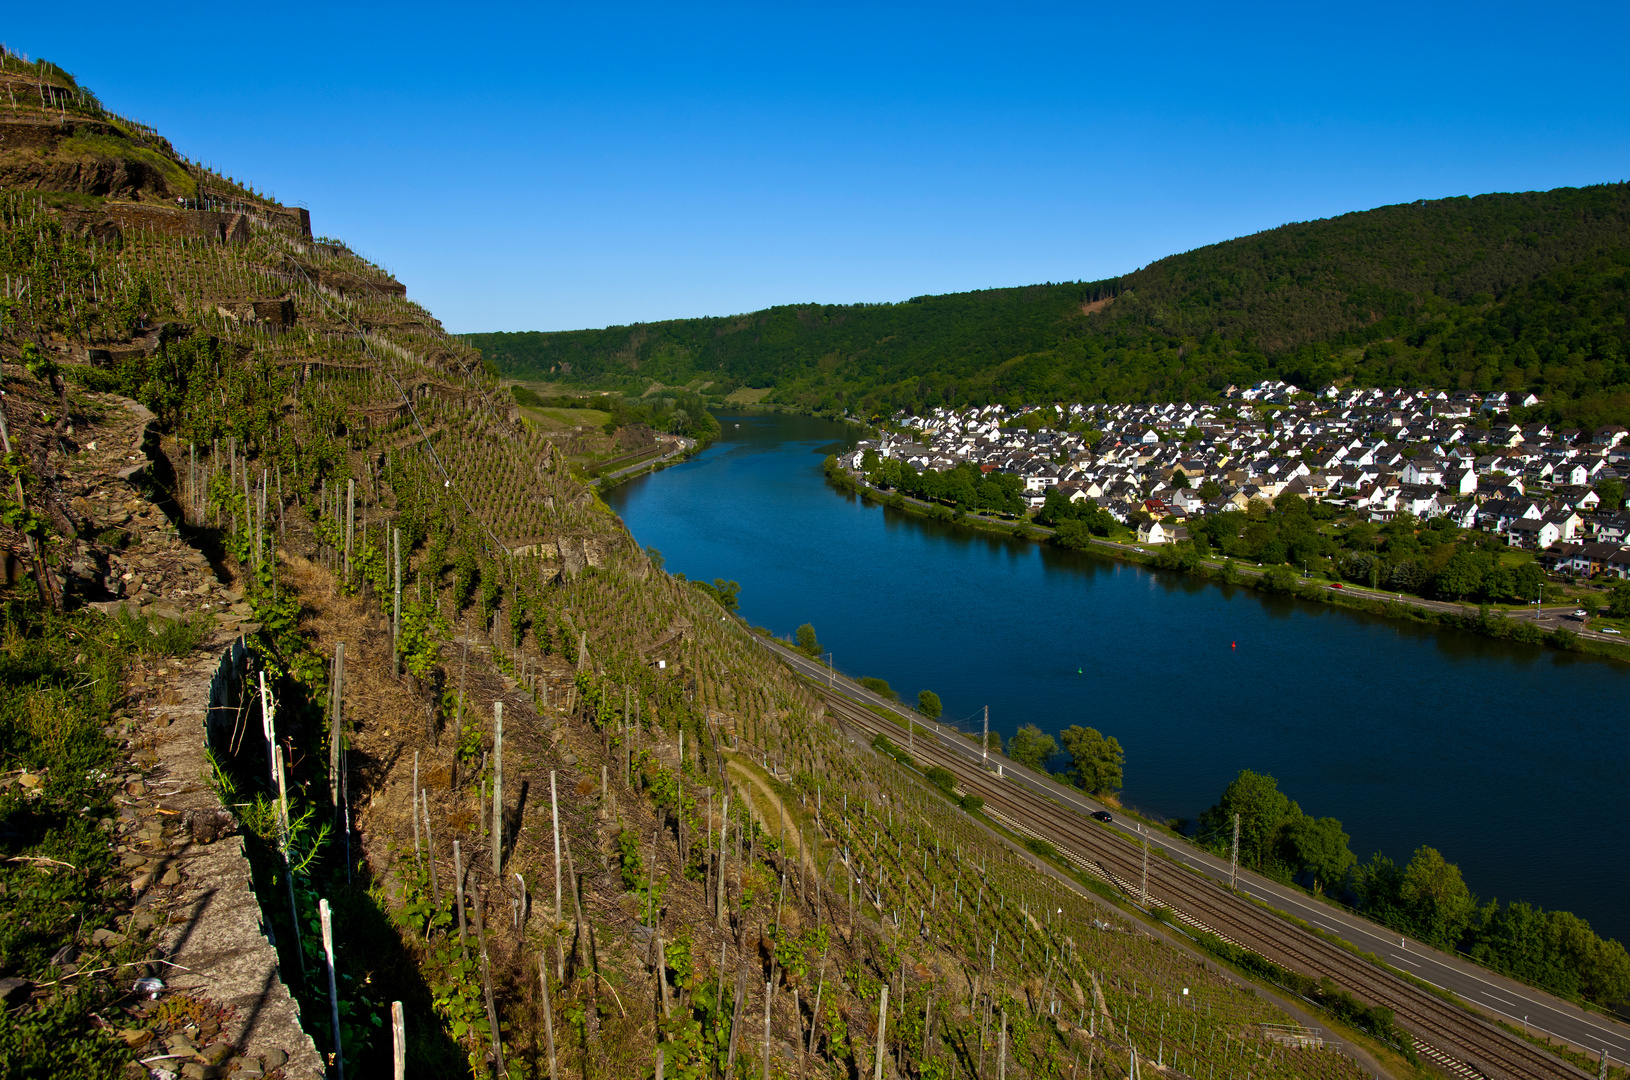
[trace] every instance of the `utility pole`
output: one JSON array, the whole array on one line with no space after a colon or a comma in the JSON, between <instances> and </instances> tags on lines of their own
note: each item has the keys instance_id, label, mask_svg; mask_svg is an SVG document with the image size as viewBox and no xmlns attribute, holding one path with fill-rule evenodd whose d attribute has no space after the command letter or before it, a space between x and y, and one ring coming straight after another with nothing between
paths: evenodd
<instances>
[{"instance_id":1,"label":"utility pole","mask_svg":"<svg viewBox=\"0 0 1630 1080\"><path fill-rule=\"evenodd\" d=\"M1143 848L1142 867L1142 879L1141 890L1144 903L1147 907L1149 899L1147 888L1148 864L1148 844L1146 827L1140 825L1140 833L1142 837Z\"/></svg>"},{"instance_id":2,"label":"utility pole","mask_svg":"<svg viewBox=\"0 0 1630 1080\"><path fill-rule=\"evenodd\" d=\"M1237 884L1237 870L1239 841L1240 819L1239 813L1235 813L1234 819L1230 877L1230 888L1235 888Z\"/></svg>"},{"instance_id":3,"label":"utility pole","mask_svg":"<svg viewBox=\"0 0 1630 1080\"><path fill-rule=\"evenodd\" d=\"M989 709L987 704L984 708L984 721L982 745L982 767L988 770Z\"/></svg>"}]
</instances>

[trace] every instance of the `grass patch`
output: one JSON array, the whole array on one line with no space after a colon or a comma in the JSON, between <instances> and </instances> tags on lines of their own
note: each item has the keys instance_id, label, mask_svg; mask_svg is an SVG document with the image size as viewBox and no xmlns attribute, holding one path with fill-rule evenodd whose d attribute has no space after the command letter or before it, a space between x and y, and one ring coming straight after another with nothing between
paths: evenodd
<instances>
[{"instance_id":1,"label":"grass patch","mask_svg":"<svg viewBox=\"0 0 1630 1080\"><path fill-rule=\"evenodd\" d=\"M585 408L565 408L548 407L531 411L565 426L582 426L598 428L604 425L610 418L610 413L601 410Z\"/></svg>"},{"instance_id":2,"label":"grass patch","mask_svg":"<svg viewBox=\"0 0 1630 1080\"><path fill-rule=\"evenodd\" d=\"M189 654L210 634L214 624L210 616L195 614L176 620L136 613L127 606L121 610L114 623L121 642L134 652L153 657L180 657Z\"/></svg>"},{"instance_id":3,"label":"grass patch","mask_svg":"<svg viewBox=\"0 0 1630 1080\"><path fill-rule=\"evenodd\" d=\"M49 206L55 209L96 210L102 207L106 201L103 197L81 192L55 191L40 192L40 198Z\"/></svg>"},{"instance_id":4,"label":"grass patch","mask_svg":"<svg viewBox=\"0 0 1630 1080\"><path fill-rule=\"evenodd\" d=\"M77 134L57 144L57 154L67 156L94 156L141 162L159 173L172 193L194 197L197 193L196 182L179 163L155 150L139 146L122 136L98 134Z\"/></svg>"},{"instance_id":5,"label":"grass patch","mask_svg":"<svg viewBox=\"0 0 1630 1080\"><path fill-rule=\"evenodd\" d=\"M757 404L774 391L773 387L758 388L740 387L723 399L726 404L751 405Z\"/></svg>"},{"instance_id":6,"label":"grass patch","mask_svg":"<svg viewBox=\"0 0 1630 1080\"><path fill-rule=\"evenodd\" d=\"M127 985L133 967L67 980L52 958L67 945L78 952L73 962L85 971L134 962L145 950L135 934L114 945L96 946L90 941L95 929L124 929L130 896L103 822L114 819L112 776L118 751L104 731L122 697L122 669L135 650L121 625L87 610L64 617L29 601L9 600L0 605L0 759L6 772L22 771L36 780L0 788L0 887L5 917L0 919L0 971L43 984L33 1000L11 1009L0 1031L0 1055L8 1076L116 1077L132 1054L97 1031L94 1014L106 1011Z\"/></svg>"}]
</instances>

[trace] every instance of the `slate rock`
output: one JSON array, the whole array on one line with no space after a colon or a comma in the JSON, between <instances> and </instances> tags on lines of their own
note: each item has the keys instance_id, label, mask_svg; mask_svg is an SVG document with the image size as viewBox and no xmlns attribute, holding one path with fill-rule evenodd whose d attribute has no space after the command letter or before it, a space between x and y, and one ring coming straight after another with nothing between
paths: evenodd
<instances>
[{"instance_id":1,"label":"slate rock","mask_svg":"<svg viewBox=\"0 0 1630 1080\"><path fill-rule=\"evenodd\" d=\"M238 825L233 815L223 808L197 808L188 810L183 819L188 831L195 843L208 844L237 833Z\"/></svg>"}]
</instances>

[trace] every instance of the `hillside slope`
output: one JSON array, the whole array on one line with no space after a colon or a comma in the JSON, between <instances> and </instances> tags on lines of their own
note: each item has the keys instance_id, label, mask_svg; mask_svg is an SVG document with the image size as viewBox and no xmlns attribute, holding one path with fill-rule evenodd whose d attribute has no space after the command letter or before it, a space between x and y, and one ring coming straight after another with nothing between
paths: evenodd
<instances>
[{"instance_id":1,"label":"hillside slope","mask_svg":"<svg viewBox=\"0 0 1630 1080\"><path fill-rule=\"evenodd\" d=\"M338 243L311 239L305 217L182 158L145 129L107 113L58 68L2 55L12 126L45 133L32 157L9 158L0 206L1 368L11 484L0 507L3 558L0 831L0 1054L12 1076L318 1076L315 1058L253 1043L259 1004L215 1001L207 966L175 975L175 956L215 898L196 878L201 847L237 832L259 908L248 917L331 1071L353 1077L392 1076L392 1002L402 1005L408 1076L708 1076L728 1073L930 1076L1060 1076L1071 1059L1123 1074L1152 1046L1175 1075L1201 1075L1203 1047L1262 1077L1358 1078L1352 1057L1275 1042L1287 1012L1230 976L1138 928L1108 887L1097 897L1036 872L1036 861L895 761L851 740L805 687L712 595L656 567L549 438L527 424L493 377L391 278ZM183 655L211 635L233 642L220 668L198 655L197 701L182 701L167 659L121 669L122 657ZM101 416L141 415L142 444L109 449ZM202 764L171 775L155 752L155 730ZM206 802L212 790L226 812L201 822L177 808L178 793ZM64 133L99 124L107 165Z\"/></svg>"},{"instance_id":2,"label":"hillside slope","mask_svg":"<svg viewBox=\"0 0 1630 1080\"><path fill-rule=\"evenodd\" d=\"M1546 400L1546 417L1589 426L1630 422L1630 184L1422 201L1290 225L1168 257L1118 279L921 297L897 305L784 305L745 315L564 332L465 334L505 375L632 389L652 378L670 384L711 380L710 390L774 386L773 400L808 408L866 413L955 403L1195 399L1272 376L1310 387L1348 376L1362 384L1532 390Z\"/></svg>"}]
</instances>

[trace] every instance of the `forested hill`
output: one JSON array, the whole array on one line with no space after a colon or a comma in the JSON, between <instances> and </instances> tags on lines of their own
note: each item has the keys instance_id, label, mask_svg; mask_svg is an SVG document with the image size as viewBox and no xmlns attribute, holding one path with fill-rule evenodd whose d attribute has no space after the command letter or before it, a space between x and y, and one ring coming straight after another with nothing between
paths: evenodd
<instances>
[{"instance_id":1,"label":"forested hill","mask_svg":"<svg viewBox=\"0 0 1630 1080\"><path fill-rule=\"evenodd\" d=\"M1532 390L1546 400L1540 415L1588 426L1630 420L1630 185L1622 184L1422 201L1282 227L1166 258L1121 278L920 297L898 304L786 305L748 314L576 331L473 334L466 337L507 375L622 388L712 380L711 394L741 386L774 388L769 400L822 410L884 411L899 407L994 401L1195 399L1272 375L1308 387L1347 376L1362 384Z\"/></svg>"}]
</instances>

